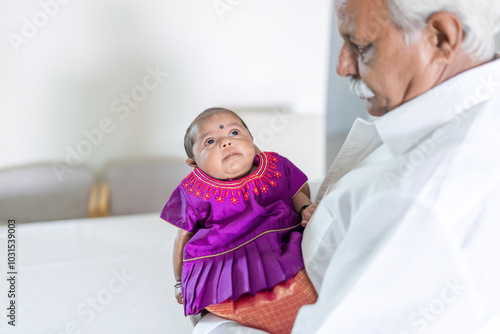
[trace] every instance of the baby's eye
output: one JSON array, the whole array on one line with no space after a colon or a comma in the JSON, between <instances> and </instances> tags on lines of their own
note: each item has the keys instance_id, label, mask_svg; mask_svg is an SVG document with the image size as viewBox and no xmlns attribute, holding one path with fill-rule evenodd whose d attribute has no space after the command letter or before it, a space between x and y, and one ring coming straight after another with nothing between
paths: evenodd
<instances>
[{"instance_id":1,"label":"baby's eye","mask_svg":"<svg viewBox=\"0 0 500 334\"><path fill-rule=\"evenodd\" d=\"M215 139L208 139L205 143L205 145L210 145L214 143L215 143Z\"/></svg>"},{"instance_id":2,"label":"baby's eye","mask_svg":"<svg viewBox=\"0 0 500 334\"><path fill-rule=\"evenodd\" d=\"M238 130L234 130L231 132L231 136L234 136L239 135L239 131Z\"/></svg>"}]
</instances>

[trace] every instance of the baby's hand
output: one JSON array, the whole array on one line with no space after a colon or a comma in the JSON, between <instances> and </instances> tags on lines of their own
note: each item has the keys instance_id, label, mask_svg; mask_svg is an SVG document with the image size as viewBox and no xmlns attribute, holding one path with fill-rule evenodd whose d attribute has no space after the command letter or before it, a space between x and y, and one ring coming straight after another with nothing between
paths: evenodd
<instances>
[{"instance_id":1,"label":"baby's hand","mask_svg":"<svg viewBox=\"0 0 500 334\"><path fill-rule=\"evenodd\" d=\"M175 294L176 300L177 300L179 304L183 304L183 299L182 290L180 286L179 287L175 287Z\"/></svg>"},{"instance_id":2,"label":"baby's hand","mask_svg":"<svg viewBox=\"0 0 500 334\"><path fill-rule=\"evenodd\" d=\"M302 219L301 224L303 227L307 227L306 226L317 207L318 204L316 203L309 205L307 208L302 211Z\"/></svg>"}]
</instances>

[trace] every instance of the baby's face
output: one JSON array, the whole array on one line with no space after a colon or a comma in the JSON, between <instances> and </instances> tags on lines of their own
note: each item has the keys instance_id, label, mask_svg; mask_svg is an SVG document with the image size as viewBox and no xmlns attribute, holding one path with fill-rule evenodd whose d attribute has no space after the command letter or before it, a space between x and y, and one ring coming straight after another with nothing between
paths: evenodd
<instances>
[{"instance_id":1,"label":"baby's face","mask_svg":"<svg viewBox=\"0 0 500 334\"><path fill-rule=\"evenodd\" d=\"M202 121L193 129L195 132L195 141L193 146L193 150L196 165L206 173L212 177L220 180L237 179L247 175L251 170L256 151L253 139L248 131L237 117L230 113L218 113Z\"/></svg>"}]
</instances>

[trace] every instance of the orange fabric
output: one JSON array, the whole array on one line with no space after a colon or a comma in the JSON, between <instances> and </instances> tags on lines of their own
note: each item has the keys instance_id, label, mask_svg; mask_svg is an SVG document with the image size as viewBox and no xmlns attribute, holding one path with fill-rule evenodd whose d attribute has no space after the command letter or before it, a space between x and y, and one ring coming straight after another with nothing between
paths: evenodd
<instances>
[{"instance_id":1,"label":"orange fabric","mask_svg":"<svg viewBox=\"0 0 500 334\"><path fill-rule=\"evenodd\" d=\"M316 303L317 298L317 294L304 269L303 269L292 278L279 284L269 291L262 291L252 297L244 296L235 301L228 301L206 307L208 311L222 317L239 322L244 325L260 329L268 332L272 334L288 334L291 332L295 319L300 308L304 305Z\"/></svg>"}]
</instances>

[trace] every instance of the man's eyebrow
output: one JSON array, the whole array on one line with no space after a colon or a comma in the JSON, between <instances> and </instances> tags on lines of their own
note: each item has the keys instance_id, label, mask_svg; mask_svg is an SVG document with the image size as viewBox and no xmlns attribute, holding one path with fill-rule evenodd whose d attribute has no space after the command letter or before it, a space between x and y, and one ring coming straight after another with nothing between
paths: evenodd
<instances>
[{"instance_id":1,"label":"man's eyebrow","mask_svg":"<svg viewBox=\"0 0 500 334\"><path fill-rule=\"evenodd\" d=\"M352 40L352 38L353 38L351 34L347 33L342 33L342 35L345 39Z\"/></svg>"},{"instance_id":2,"label":"man's eyebrow","mask_svg":"<svg viewBox=\"0 0 500 334\"><path fill-rule=\"evenodd\" d=\"M349 33L345 33L344 32L343 37L346 39L350 42L354 44L360 44L358 43L357 42L356 37Z\"/></svg>"}]
</instances>

